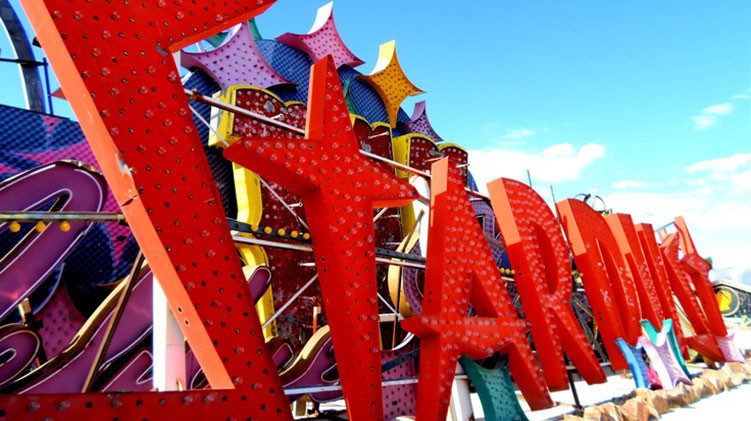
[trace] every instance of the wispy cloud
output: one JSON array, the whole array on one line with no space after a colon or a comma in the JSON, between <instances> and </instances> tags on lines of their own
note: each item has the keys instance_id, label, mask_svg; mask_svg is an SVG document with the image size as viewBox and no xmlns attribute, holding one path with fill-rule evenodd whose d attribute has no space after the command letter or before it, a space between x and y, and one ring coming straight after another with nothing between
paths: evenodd
<instances>
[{"instance_id":1,"label":"wispy cloud","mask_svg":"<svg viewBox=\"0 0 751 421\"><path fill-rule=\"evenodd\" d=\"M689 173L699 173L709 177L715 181L728 183L727 187L734 187L737 189L751 189L751 153L737 153L730 156L708 160L698 162L687 167L686 170Z\"/></svg>"},{"instance_id":2,"label":"wispy cloud","mask_svg":"<svg viewBox=\"0 0 751 421\"><path fill-rule=\"evenodd\" d=\"M624 189L637 188L646 187L648 183L644 182L629 180L622 180L624 181L619 181L612 184L610 188L617 189Z\"/></svg>"},{"instance_id":3,"label":"wispy cloud","mask_svg":"<svg viewBox=\"0 0 751 421\"><path fill-rule=\"evenodd\" d=\"M708 116L700 115L698 116L692 116L692 118L694 125L697 130L705 130L709 128L715 124L718 119L714 116Z\"/></svg>"},{"instance_id":4,"label":"wispy cloud","mask_svg":"<svg viewBox=\"0 0 751 421\"><path fill-rule=\"evenodd\" d=\"M719 104L706 107L702 110L702 114L707 115L727 115L733 111L733 105L730 103L722 103L724 104Z\"/></svg>"},{"instance_id":5,"label":"wispy cloud","mask_svg":"<svg viewBox=\"0 0 751 421\"><path fill-rule=\"evenodd\" d=\"M691 172L704 171L709 170L731 172L739 170L745 165L751 163L751 153L737 153L730 156L697 162L687 167L686 170L691 173Z\"/></svg>"},{"instance_id":6,"label":"wispy cloud","mask_svg":"<svg viewBox=\"0 0 751 421\"><path fill-rule=\"evenodd\" d=\"M510 130L504 135L499 138L503 139L520 140L532 136L536 133L530 129L513 129L515 130Z\"/></svg>"},{"instance_id":7,"label":"wispy cloud","mask_svg":"<svg viewBox=\"0 0 751 421\"><path fill-rule=\"evenodd\" d=\"M582 170L604 156L606 150L605 146L590 142L578 148L569 143L562 143L553 145L538 152L504 148L495 148L469 151L470 170L477 181L478 185L484 191L486 183L500 177L512 178L526 181L526 170L530 171L533 179L545 182L555 182L579 179Z\"/></svg>"},{"instance_id":8,"label":"wispy cloud","mask_svg":"<svg viewBox=\"0 0 751 421\"><path fill-rule=\"evenodd\" d=\"M743 92L732 96L733 99L751 99L751 88L750 88Z\"/></svg>"},{"instance_id":9,"label":"wispy cloud","mask_svg":"<svg viewBox=\"0 0 751 421\"><path fill-rule=\"evenodd\" d=\"M716 268L722 270L715 272L715 277L730 277L737 281L751 276L751 263L748 258L748 246L751 235L751 171L751 153L738 153L731 155L697 162L686 167L686 174L698 177L694 181L682 179L679 185L689 187L685 189L676 188L664 193L645 192L635 188L631 190L620 190L604 196L607 206L618 212L630 213L635 221L652 223L655 227L671 221L675 216L684 215L700 253L713 258Z\"/></svg>"},{"instance_id":10,"label":"wispy cloud","mask_svg":"<svg viewBox=\"0 0 751 421\"><path fill-rule=\"evenodd\" d=\"M702 109L699 115L691 116L694 123L694 127L698 130L706 130L715 125L718 121L719 116L731 114L734 108L732 103L725 103L709 106Z\"/></svg>"}]
</instances>

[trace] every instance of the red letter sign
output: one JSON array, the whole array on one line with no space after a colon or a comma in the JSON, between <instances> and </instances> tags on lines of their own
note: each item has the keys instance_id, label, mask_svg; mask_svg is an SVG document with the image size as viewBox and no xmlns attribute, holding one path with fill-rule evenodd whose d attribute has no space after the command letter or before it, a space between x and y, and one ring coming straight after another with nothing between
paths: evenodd
<instances>
[{"instance_id":1,"label":"red letter sign","mask_svg":"<svg viewBox=\"0 0 751 421\"><path fill-rule=\"evenodd\" d=\"M571 247L578 270L582 273L582 280L612 365L615 370L628 369L627 364L615 342L620 336L633 347L641 333L639 304L636 289L629 270L618 250L616 241L603 217L582 201L568 199L557 203L558 212Z\"/></svg>"},{"instance_id":2,"label":"red letter sign","mask_svg":"<svg viewBox=\"0 0 751 421\"><path fill-rule=\"evenodd\" d=\"M465 354L474 359L490 356L495 350L508 354L510 372L533 410L544 408L552 404L526 338L526 323L517 317L462 184L460 172L444 158L432 165L430 230L422 315L402 321L403 327L419 336L421 340L417 419L422 420L445 420L458 357ZM468 317L469 302L480 317Z\"/></svg>"},{"instance_id":3,"label":"red letter sign","mask_svg":"<svg viewBox=\"0 0 751 421\"><path fill-rule=\"evenodd\" d=\"M321 287L348 411L351 419L382 420L381 372L373 218L373 208L403 206L418 196L411 186L361 155L358 142L352 129L346 103L333 59L328 56L312 66L305 139L241 139L225 150L225 157L284 186L302 197L310 228Z\"/></svg>"},{"instance_id":4,"label":"red letter sign","mask_svg":"<svg viewBox=\"0 0 751 421\"><path fill-rule=\"evenodd\" d=\"M618 247L632 274L638 294L642 319L646 319L655 327L659 329L662 325L663 319L662 308L644 254L641 249L633 222L630 215L622 214L613 214L605 216L605 218L616 240Z\"/></svg>"},{"instance_id":5,"label":"red letter sign","mask_svg":"<svg viewBox=\"0 0 751 421\"><path fill-rule=\"evenodd\" d=\"M682 217L677 217L675 221L678 232L668 236L661 246L667 264L668 274L674 289L697 335L685 339L689 345L701 354L714 361L742 361L742 357L739 353L728 334L708 277L710 267L709 263L698 254ZM679 243L685 254L684 259L678 260L678 247Z\"/></svg>"},{"instance_id":6,"label":"red letter sign","mask_svg":"<svg viewBox=\"0 0 751 421\"><path fill-rule=\"evenodd\" d=\"M551 211L542 198L530 187L514 180L502 178L488 184L488 189L510 261L516 270L515 279L527 317L532 324L532 335L548 386L553 390L567 389L568 383L563 354L564 350L585 380L590 384L606 382L606 378L574 315L570 304L572 283L571 265L568 250L558 223Z\"/></svg>"},{"instance_id":7,"label":"red letter sign","mask_svg":"<svg viewBox=\"0 0 751 421\"><path fill-rule=\"evenodd\" d=\"M270 6L272 1L237 2L153 1L103 1L23 0L24 8L50 60L114 194L212 387L218 390L177 393L147 393L63 395L17 395L0 397L0 411L18 418L98 419L126 417L136 419L200 418L223 419L239 415L261 419L292 419L274 364L265 349L263 335L217 191L192 120L185 94L171 53L206 36L253 17Z\"/></svg>"},{"instance_id":8,"label":"red letter sign","mask_svg":"<svg viewBox=\"0 0 751 421\"><path fill-rule=\"evenodd\" d=\"M674 233L667 236L660 246L666 266L667 273L671 286L696 334L685 338L688 345L704 356L715 361L723 361L724 357L715 338L711 333L711 328L698 301L691 284L691 278L683 272L678 255L679 243L679 233Z\"/></svg>"},{"instance_id":9,"label":"red letter sign","mask_svg":"<svg viewBox=\"0 0 751 421\"><path fill-rule=\"evenodd\" d=\"M708 261L701 257L696 250L695 246L683 217L677 217L674 221L680 235L679 238L681 247L686 255L681 261L681 267L686 274L690 276L696 292L709 323L710 330L715 336L722 337L727 336L727 332L719 305L709 279L708 276L711 266Z\"/></svg>"},{"instance_id":10,"label":"red letter sign","mask_svg":"<svg viewBox=\"0 0 751 421\"><path fill-rule=\"evenodd\" d=\"M689 357L683 334L679 314L675 302L666 269L666 265L662 257L659 246L656 241L655 233L653 227L648 224L637 224L636 229L640 244L646 259L664 315L672 319L675 335L682 354L685 359ZM655 325L656 329L660 327Z\"/></svg>"}]
</instances>

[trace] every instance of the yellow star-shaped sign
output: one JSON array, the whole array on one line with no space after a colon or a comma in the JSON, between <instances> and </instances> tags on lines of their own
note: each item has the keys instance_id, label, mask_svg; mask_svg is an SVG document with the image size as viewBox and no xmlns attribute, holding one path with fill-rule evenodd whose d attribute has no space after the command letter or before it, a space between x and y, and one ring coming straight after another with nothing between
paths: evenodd
<instances>
[{"instance_id":1,"label":"yellow star-shaped sign","mask_svg":"<svg viewBox=\"0 0 751 421\"><path fill-rule=\"evenodd\" d=\"M400 106L406 97L425 93L415 86L407 77L401 67L395 49L395 40L380 45L379 58L373 71L370 75L364 75L358 76L370 84L378 93L382 99L387 110L391 127L396 127L397 114Z\"/></svg>"}]
</instances>

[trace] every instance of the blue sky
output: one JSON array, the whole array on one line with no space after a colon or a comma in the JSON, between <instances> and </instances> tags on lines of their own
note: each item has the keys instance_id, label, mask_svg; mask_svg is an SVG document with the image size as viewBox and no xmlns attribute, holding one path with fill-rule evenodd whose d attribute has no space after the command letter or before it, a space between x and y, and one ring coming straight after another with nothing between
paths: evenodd
<instances>
[{"instance_id":1,"label":"blue sky","mask_svg":"<svg viewBox=\"0 0 751 421\"><path fill-rule=\"evenodd\" d=\"M680 213L686 217L700 252L714 259L718 277L728 276L751 283L751 30L751 4L747 1L636 1L626 2L564 1L489 1L457 2L336 0L333 8L340 34L353 52L366 62L357 69L368 74L376 62L379 44L395 39L401 64L413 82L428 93L406 100L404 107L409 114L415 100L427 100L429 118L440 135L471 150L471 170L481 182L501 176L525 179L524 169L531 169L534 187L547 198L552 184L558 199L589 191L602 195L615 211L633 214L636 220L661 225ZM316 11L325 1L281 0L256 21L263 36L271 39L285 32L305 33L312 26ZM1 102L23 106L19 90L6 89ZM15 67L3 63L0 74L6 80L17 80ZM0 42L3 58L11 54L4 38ZM56 100L57 112L69 113L63 101Z\"/></svg>"}]
</instances>

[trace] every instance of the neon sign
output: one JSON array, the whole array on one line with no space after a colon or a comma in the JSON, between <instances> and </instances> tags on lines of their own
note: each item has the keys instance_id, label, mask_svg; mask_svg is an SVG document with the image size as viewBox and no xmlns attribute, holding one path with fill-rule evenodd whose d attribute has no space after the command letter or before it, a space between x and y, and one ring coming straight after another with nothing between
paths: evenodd
<instances>
[{"instance_id":1,"label":"neon sign","mask_svg":"<svg viewBox=\"0 0 751 421\"><path fill-rule=\"evenodd\" d=\"M417 419L445 419L458 360L463 355L478 359L498 353L507 355L511 375L533 410L553 405L548 392L567 388L564 354L590 384L606 381L603 371L571 309L571 253L579 271L613 368L627 368L618 341L634 347L643 342L642 319L661 327L664 318L671 318L681 350L689 346L715 362L738 359L707 278L708 265L698 254L683 219L675 220L679 231L657 245L651 226L634 223L627 214L602 216L582 202L568 199L556 204L561 223L534 190L514 180L498 179L489 185L490 201L513 269L526 320L519 319L467 192L466 152L456 145L435 143L428 135L409 133L388 142L371 142L371 135L391 139L390 127L366 127L352 116L334 57L323 54L310 70L308 107L295 103L291 126L299 129L306 112L304 138L234 116L226 136L232 144L222 152L251 185L256 174L299 197L309 222L312 251L328 323L311 345L319 359L300 372L289 367L277 373L292 357L288 344L267 342L254 304L269 286L248 287L219 194L191 117L184 89L170 54L210 34L242 22L266 10L273 2L260 0L249 6L239 2L204 7L180 0L129 4L22 0L114 194L191 347L190 352L212 389L168 392L36 394L72 372L64 357L52 360L54 375L32 375L21 395L0 395L0 412L62 419L102 417L253 417L257 419L292 419L284 386L305 386L324 377L335 363L350 419L376 421L395 414L397 405L383 400L396 393L383 384L416 343L386 351L382 345L376 260L377 235L374 209L406 207L419 197L415 188L404 180L406 168L430 179L429 232L421 308L398 325L420 338L420 364L396 370L417 375ZM394 127L400 100L418 90L402 75L392 45L385 47L388 66L367 79L386 97L389 125ZM116 391L118 382L142 387L149 357L136 343L146 329L147 319L135 319L139 328L118 338L127 342L109 352L133 351L127 370L119 372L101 391ZM253 89L223 86L250 109L288 107L278 99L249 104ZM364 144L402 163L398 172L360 152ZM682 333L673 294L678 297L696 335ZM86 227L78 224L56 245L71 243ZM16 292L1 310L7 313L28 292ZM55 264L54 258L29 278L35 283ZM388 78L398 78L402 88L389 92ZM97 210L102 206L88 196L83 208ZM247 187L243 212L249 212L252 185ZM255 226L261 216L245 214L241 219ZM412 229L409 223L389 229L400 230L399 239ZM526 334L530 332L542 369L537 364ZM245 262L263 260L245 251ZM250 39L250 28L241 28L244 39ZM397 285L396 312L402 309ZM81 353L79 362L90 358L91 351ZM104 310L91 319L106 320ZM423 129L433 133L424 116ZM104 183L92 175L94 187ZM252 136L259 127L265 135ZM410 288L419 290L416 278Z\"/></svg>"}]
</instances>

